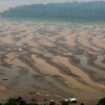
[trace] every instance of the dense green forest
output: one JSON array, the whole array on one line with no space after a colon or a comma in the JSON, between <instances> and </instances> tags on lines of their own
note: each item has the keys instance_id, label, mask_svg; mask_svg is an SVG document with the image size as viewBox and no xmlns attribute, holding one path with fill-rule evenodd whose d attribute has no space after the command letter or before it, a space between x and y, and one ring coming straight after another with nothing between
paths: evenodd
<instances>
[{"instance_id":1,"label":"dense green forest","mask_svg":"<svg viewBox=\"0 0 105 105\"><path fill-rule=\"evenodd\" d=\"M14 8L12 8L2 13L1 12L1 16L5 17L14 18L33 19L38 19L55 20L62 21L79 22L105 22L105 2L103 1L99 1L101 2L90 2L76 3L78 2L71 3L67 3L45 4L47 5L43 4L39 4L27 5L21 6Z\"/></svg>"}]
</instances>

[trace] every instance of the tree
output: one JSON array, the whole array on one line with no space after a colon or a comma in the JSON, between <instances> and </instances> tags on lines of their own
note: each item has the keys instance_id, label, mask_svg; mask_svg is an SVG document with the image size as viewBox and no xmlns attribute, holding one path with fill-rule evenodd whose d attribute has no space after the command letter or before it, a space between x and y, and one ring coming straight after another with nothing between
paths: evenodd
<instances>
[{"instance_id":1,"label":"tree","mask_svg":"<svg viewBox=\"0 0 105 105\"><path fill-rule=\"evenodd\" d=\"M3 104L6 105L17 105L17 103L14 98L9 98L7 102L8 103Z\"/></svg>"},{"instance_id":2,"label":"tree","mask_svg":"<svg viewBox=\"0 0 105 105\"><path fill-rule=\"evenodd\" d=\"M47 105L47 99L44 99L44 105Z\"/></svg>"},{"instance_id":3,"label":"tree","mask_svg":"<svg viewBox=\"0 0 105 105\"><path fill-rule=\"evenodd\" d=\"M105 105L105 98L101 98L103 99L100 99L97 105Z\"/></svg>"},{"instance_id":4,"label":"tree","mask_svg":"<svg viewBox=\"0 0 105 105\"><path fill-rule=\"evenodd\" d=\"M81 3L75 3L77 2L71 3L63 3L49 4L45 5L41 4L36 4L25 6L21 6L11 9L7 10L9 11L5 11L2 13L0 13L0 16L8 17L12 18L16 18L31 19L41 19L56 20L54 19L58 20L63 21L61 20L65 21L76 22L74 21L81 22L105 22L105 2L101 2L103 1L99 2L95 2Z\"/></svg>"},{"instance_id":5,"label":"tree","mask_svg":"<svg viewBox=\"0 0 105 105\"><path fill-rule=\"evenodd\" d=\"M79 104L82 105L84 105L84 103Z\"/></svg>"},{"instance_id":6,"label":"tree","mask_svg":"<svg viewBox=\"0 0 105 105\"><path fill-rule=\"evenodd\" d=\"M20 105L26 105L26 101L22 100L21 100L19 104Z\"/></svg>"},{"instance_id":7,"label":"tree","mask_svg":"<svg viewBox=\"0 0 105 105\"><path fill-rule=\"evenodd\" d=\"M55 102L53 101L51 101L49 105L55 105Z\"/></svg>"},{"instance_id":8,"label":"tree","mask_svg":"<svg viewBox=\"0 0 105 105\"><path fill-rule=\"evenodd\" d=\"M22 97L18 97L18 98L14 100L17 102L19 102L23 100L23 98Z\"/></svg>"},{"instance_id":9,"label":"tree","mask_svg":"<svg viewBox=\"0 0 105 105\"><path fill-rule=\"evenodd\" d=\"M62 101L62 105L69 105L70 102L68 101Z\"/></svg>"},{"instance_id":10,"label":"tree","mask_svg":"<svg viewBox=\"0 0 105 105\"><path fill-rule=\"evenodd\" d=\"M29 104L25 104L28 105L39 105L36 103L27 103Z\"/></svg>"}]
</instances>

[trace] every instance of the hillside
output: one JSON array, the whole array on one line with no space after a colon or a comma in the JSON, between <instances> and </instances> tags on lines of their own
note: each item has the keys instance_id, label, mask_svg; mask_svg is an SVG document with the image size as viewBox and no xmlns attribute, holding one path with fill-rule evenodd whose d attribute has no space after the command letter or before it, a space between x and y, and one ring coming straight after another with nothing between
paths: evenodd
<instances>
[{"instance_id":1,"label":"hillside","mask_svg":"<svg viewBox=\"0 0 105 105\"><path fill-rule=\"evenodd\" d=\"M80 22L105 22L105 2L101 2L103 1L99 2L95 2L81 3L63 3L49 4L43 5L45 4L39 4L27 5L21 6L14 8L9 9L9 10L2 13L1 14L2 16L11 18L15 18L32 19L36 19L53 20L65 21Z\"/></svg>"}]
</instances>

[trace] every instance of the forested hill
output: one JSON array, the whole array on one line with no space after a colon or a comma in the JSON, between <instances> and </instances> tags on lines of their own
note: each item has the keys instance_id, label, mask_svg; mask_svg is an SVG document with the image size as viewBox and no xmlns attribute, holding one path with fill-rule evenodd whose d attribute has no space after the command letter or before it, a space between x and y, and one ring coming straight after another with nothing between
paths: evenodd
<instances>
[{"instance_id":1,"label":"forested hill","mask_svg":"<svg viewBox=\"0 0 105 105\"><path fill-rule=\"evenodd\" d=\"M68 21L85 22L105 22L105 2L103 1L99 1L101 2L96 2L80 3L74 2L76 3L64 3L48 4L40 4L26 5L14 8L9 9L9 10L2 13L0 14L5 17L14 18L35 19L58 20L64 21Z\"/></svg>"}]
</instances>

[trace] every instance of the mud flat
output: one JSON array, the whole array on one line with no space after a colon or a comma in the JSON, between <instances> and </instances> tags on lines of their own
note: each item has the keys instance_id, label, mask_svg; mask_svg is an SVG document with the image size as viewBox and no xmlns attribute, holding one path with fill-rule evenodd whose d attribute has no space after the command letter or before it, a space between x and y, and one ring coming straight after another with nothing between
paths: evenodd
<instances>
[{"instance_id":1,"label":"mud flat","mask_svg":"<svg viewBox=\"0 0 105 105\"><path fill-rule=\"evenodd\" d=\"M5 101L9 96L14 96L16 97L20 95L27 99L36 98L36 95L40 99L46 98L51 99L55 99L60 100L64 98L75 97L81 101L85 101L87 102L92 100L96 100L100 98L105 96L104 89L105 91L105 61L104 63L105 55L105 26L103 25L79 25L75 26L70 23L58 23L50 22L52 23L46 22L38 22L24 21L24 22L2 19L1 17L0 22L0 96L3 96L3 98L0 98L1 101ZM3 81L3 77L7 77L8 79L7 81Z\"/></svg>"}]
</instances>

